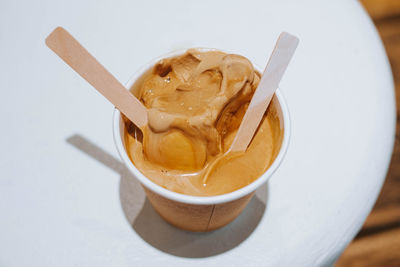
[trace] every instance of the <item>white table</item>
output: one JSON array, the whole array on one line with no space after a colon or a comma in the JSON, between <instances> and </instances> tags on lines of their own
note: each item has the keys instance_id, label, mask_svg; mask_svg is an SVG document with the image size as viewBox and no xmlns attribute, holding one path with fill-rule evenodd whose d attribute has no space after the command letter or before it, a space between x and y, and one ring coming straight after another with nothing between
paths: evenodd
<instances>
[{"instance_id":1,"label":"white table","mask_svg":"<svg viewBox=\"0 0 400 267\"><path fill-rule=\"evenodd\" d=\"M375 201L385 177L393 145L395 121L395 102L390 68L381 42L371 21L356 1L250 1L159 1L62 1L9 1L0 2L0 80L1 96L0 117L2 125L0 143L0 266L156 266L223 266L321 266L333 264L360 228ZM199 46L222 48L243 54L260 66L264 66L279 33L284 30L299 36L301 43L281 85L288 102L292 120L292 137L288 153L281 167L267 185L260 190L242 215L230 225L213 233L195 234L176 229L163 222L151 208L138 184L124 171L112 142L111 122L113 107L48 49L44 44L45 37L59 24L71 31L120 81L127 81L133 72L152 58L178 48Z\"/></svg>"}]
</instances>

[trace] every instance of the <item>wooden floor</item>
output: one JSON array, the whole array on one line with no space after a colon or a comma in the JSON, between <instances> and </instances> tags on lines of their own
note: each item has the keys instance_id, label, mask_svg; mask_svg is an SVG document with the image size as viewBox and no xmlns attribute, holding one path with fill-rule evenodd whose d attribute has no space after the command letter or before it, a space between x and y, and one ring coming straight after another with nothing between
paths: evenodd
<instances>
[{"instance_id":1,"label":"wooden floor","mask_svg":"<svg viewBox=\"0 0 400 267\"><path fill-rule=\"evenodd\" d=\"M357 236L349 246L336 264L337 267L358 266L362 267L367 266L400 267L400 113L400 34L400 0L362 0L361 2L372 17L384 43L392 68L396 88L397 114L396 141L393 155L387 178L377 202L373 210L367 219L362 229Z\"/></svg>"}]
</instances>

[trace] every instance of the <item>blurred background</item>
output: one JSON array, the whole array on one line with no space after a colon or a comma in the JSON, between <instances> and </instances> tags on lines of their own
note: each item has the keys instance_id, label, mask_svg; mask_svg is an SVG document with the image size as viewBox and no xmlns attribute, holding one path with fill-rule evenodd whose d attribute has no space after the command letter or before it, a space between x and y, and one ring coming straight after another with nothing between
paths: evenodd
<instances>
[{"instance_id":1,"label":"blurred background","mask_svg":"<svg viewBox=\"0 0 400 267\"><path fill-rule=\"evenodd\" d=\"M337 263L337 267L348 266L400 266L400 142L399 106L400 94L400 0L361 0L361 2L373 20L382 39L391 65L394 78L396 92L397 110L397 121L395 146L391 163L386 180L375 206L365 223L363 227L356 237L346 250Z\"/></svg>"}]
</instances>

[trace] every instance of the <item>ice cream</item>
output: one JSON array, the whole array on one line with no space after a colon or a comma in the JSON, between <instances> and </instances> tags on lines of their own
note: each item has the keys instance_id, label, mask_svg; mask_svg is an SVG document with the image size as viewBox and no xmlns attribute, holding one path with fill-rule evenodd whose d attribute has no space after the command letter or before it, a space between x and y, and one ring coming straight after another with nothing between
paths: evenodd
<instances>
[{"instance_id":1,"label":"ice cream","mask_svg":"<svg viewBox=\"0 0 400 267\"><path fill-rule=\"evenodd\" d=\"M282 131L273 100L246 153L225 156L215 164L215 160L222 157L229 148L252 96L259 83L260 75L254 69L250 61L242 56L215 51L202 52L197 50L189 50L183 55L162 60L140 78L132 87L132 91L148 109L148 127L142 132L126 119L127 131L125 135L125 146L132 161L143 174L156 183L170 190L183 194L203 196L216 195L230 192L247 185L262 175L272 162L280 148ZM203 184L203 176L209 174L207 183Z\"/></svg>"}]
</instances>

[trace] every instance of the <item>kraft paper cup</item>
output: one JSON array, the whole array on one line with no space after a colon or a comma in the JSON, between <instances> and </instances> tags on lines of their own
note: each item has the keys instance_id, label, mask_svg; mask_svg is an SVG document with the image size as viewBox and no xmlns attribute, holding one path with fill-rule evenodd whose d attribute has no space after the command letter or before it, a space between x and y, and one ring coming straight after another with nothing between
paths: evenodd
<instances>
[{"instance_id":1,"label":"kraft paper cup","mask_svg":"<svg viewBox=\"0 0 400 267\"><path fill-rule=\"evenodd\" d=\"M190 231L203 232L214 230L223 226L231 222L242 212L253 196L256 189L265 184L271 177L281 163L285 155L289 143L290 129L289 112L282 94L278 88L269 108L269 112L273 113L274 118L279 120L281 130L279 137L281 144L280 149L276 151L276 158L266 172L249 185L227 194L206 197L185 195L168 190L153 182L139 171L131 161L127 153L124 143L125 125L119 111L115 108L113 119L113 131L115 144L122 160L126 166L136 179L141 183L149 201L162 218L171 224L179 228ZM166 58L183 54L187 50L179 50L165 55L155 59L143 67L132 76L126 85L129 89L133 88L136 82L160 60ZM215 49L196 48L202 51L210 51ZM258 72L262 73L260 68L255 67Z\"/></svg>"}]
</instances>

